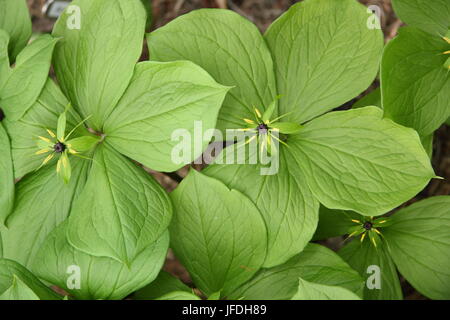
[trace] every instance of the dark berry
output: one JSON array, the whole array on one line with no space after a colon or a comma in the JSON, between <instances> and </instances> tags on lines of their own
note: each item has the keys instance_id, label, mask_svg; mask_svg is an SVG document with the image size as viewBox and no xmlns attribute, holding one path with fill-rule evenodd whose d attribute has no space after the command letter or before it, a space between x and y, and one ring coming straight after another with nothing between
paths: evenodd
<instances>
[{"instance_id":1,"label":"dark berry","mask_svg":"<svg viewBox=\"0 0 450 320\"><path fill-rule=\"evenodd\" d=\"M367 230L371 230L371 229L373 225L371 222L366 222L363 224L363 228Z\"/></svg>"},{"instance_id":2,"label":"dark berry","mask_svg":"<svg viewBox=\"0 0 450 320\"><path fill-rule=\"evenodd\" d=\"M263 134L267 133L268 129L268 126L266 124L262 123L257 126L258 133Z\"/></svg>"},{"instance_id":3,"label":"dark berry","mask_svg":"<svg viewBox=\"0 0 450 320\"><path fill-rule=\"evenodd\" d=\"M54 151L57 153L62 153L66 150L66 146L63 143L59 142L54 145Z\"/></svg>"}]
</instances>

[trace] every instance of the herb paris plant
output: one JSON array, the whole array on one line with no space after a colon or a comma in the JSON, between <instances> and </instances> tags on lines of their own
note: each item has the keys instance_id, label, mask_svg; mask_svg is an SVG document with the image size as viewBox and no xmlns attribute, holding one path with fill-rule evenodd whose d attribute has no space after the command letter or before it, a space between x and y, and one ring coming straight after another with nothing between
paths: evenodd
<instances>
[{"instance_id":1,"label":"herb paris plant","mask_svg":"<svg viewBox=\"0 0 450 320\"><path fill-rule=\"evenodd\" d=\"M396 269L420 292L431 299L450 299L450 275L448 271L448 266L450 262L450 243L448 237L450 226L448 215L450 208L450 196L438 196L422 200L399 210L391 216L371 219L352 212L343 212L321 208L320 221L314 240L318 240L347 234L356 238L337 252L356 270L363 276L367 275L368 267L372 265L380 266L381 286L378 290L372 290L368 287L364 287L364 299L402 299L402 292ZM355 227L355 222L366 221L373 223L368 230L379 230L375 246L368 237L363 237L356 232L360 227Z\"/></svg>"},{"instance_id":2,"label":"herb paris plant","mask_svg":"<svg viewBox=\"0 0 450 320\"><path fill-rule=\"evenodd\" d=\"M221 296L230 299L265 300L284 300L292 299L299 292L299 280L310 282L312 287L316 285L323 285L331 288L332 292L336 288L343 288L344 290L337 289L338 291L351 292L355 294L359 297L362 297L364 282L360 275L354 270L335 253L331 250L323 246L311 243L307 245L303 251L285 263L276 267L260 269L251 279L237 289L225 295L220 291ZM133 297L137 299L154 299L166 296L174 292L192 292L192 289L184 285L177 279L163 272L161 272L156 280L146 287L138 291ZM346 299L349 295L341 296L341 299ZM209 298L213 297L217 293L213 293Z\"/></svg>"},{"instance_id":3,"label":"herb paris plant","mask_svg":"<svg viewBox=\"0 0 450 320\"><path fill-rule=\"evenodd\" d=\"M235 266L244 265L254 274L258 268L279 265L300 252L311 238L317 225L319 202L331 208L354 210L368 216L380 215L399 205L419 192L435 174L416 132L384 118L380 108L368 107L353 110L325 113L358 95L372 82L377 72L383 43L381 31L367 28L368 13L365 8L355 1L307 0L293 6L271 25L263 37L252 23L233 12L222 10L200 10L184 15L147 36L151 59L163 61L188 59L203 67L220 83L233 86L220 112L218 126L222 129L242 128L241 119L251 119L255 106L264 113L276 96L281 96L273 117L288 114L283 121L301 124L302 128L293 134L288 134L279 150L280 167L277 175L261 176L257 165L211 165L201 174L191 172L174 193L175 215L171 227L173 248L202 290L210 293L224 289L226 294L245 280L242 274L249 275ZM250 228L229 214L234 204L246 202L245 197L249 198L264 219L267 232L267 255L260 247L266 232L261 226L260 217L253 213L249 216L255 226ZM232 233L225 228L209 229L222 219L229 219L233 226L239 226L239 234ZM214 185L223 190L230 204L219 206L220 200L207 191ZM220 251L228 252L226 260L218 264L214 253ZM239 254L253 250L253 261L244 261ZM218 206L217 211L203 210L199 202L207 202L211 206ZM239 239L241 233L252 234L245 247ZM200 230L197 223L188 223L197 219L202 222ZM232 276L237 282L229 283L227 279ZM198 250L199 242L206 250Z\"/></svg>"},{"instance_id":4,"label":"herb paris plant","mask_svg":"<svg viewBox=\"0 0 450 320\"><path fill-rule=\"evenodd\" d=\"M31 23L25 1L3 0L0 3L0 105L4 108L0 110L0 170L0 224L3 224L12 209L14 201L14 175L12 163L12 158L16 158L17 151L10 140L9 135L12 129L10 123L19 116L21 111L30 107L36 99L45 83L50 65L51 56L56 40L46 35L39 37L25 48L31 34ZM10 67L14 62L14 68ZM16 106L13 110L10 106Z\"/></svg>"},{"instance_id":5,"label":"herb paris plant","mask_svg":"<svg viewBox=\"0 0 450 320\"><path fill-rule=\"evenodd\" d=\"M169 243L167 229L172 213L172 206L166 193L156 181L125 156L132 158L155 170L172 171L182 166L171 161L171 151L175 142L171 141L171 131L181 128L193 133L193 119L202 120L205 130L215 126L218 112L228 88L217 84L204 70L190 62L180 61L167 63L147 62L136 63L140 56L147 13L140 0L77 0L72 2L82 11L81 29L68 28L69 13L64 13L55 25L53 36L60 38L53 60L54 68L64 95L52 80L48 80L36 101L29 107L18 112L13 104L4 111L18 114L18 120L12 123L10 135L13 147L27 152L27 159L33 159L31 164L13 163L21 174L31 172L40 166L46 155L33 155L41 149L36 142L39 136L57 132L54 148L60 142L64 132L68 133L85 118L87 127L102 135L102 140L86 154L92 161L74 158L71 154L71 177L67 184L56 175L56 164L52 161L34 173L29 174L17 184L17 197L14 210L7 220L8 227L0 230L3 242L3 257L17 261L34 271L40 277L65 289L76 297L112 299L122 298L156 278L164 260ZM67 268L72 265L78 266L83 270L81 290L67 288ZM73 138L91 136L82 125ZM60 119L67 116L66 130L62 130ZM64 113L69 101L73 107ZM35 199L40 199L40 205L36 206Z\"/></svg>"},{"instance_id":6,"label":"herb paris plant","mask_svg":"<svg viewBox=\"0 0 450 320\"><path fill-rule=\"evenodd\" d=\"M27 5L25 0L0 0L0 29L4 30L9 35L11 40L8 45L8 54L11 62L14 62L16 57L26 45L32 33L31 20L29 16Z\"/></svg>"},{"instance_id":7,"label":"herb paris plant","mask_svg":"<svg viewBox=\"0 0 450 320\"><path fill-rule=\"evenodd\" d=\"M142 0L74 0L82 16L78 27L74 27L70 9L60 17L51 36L41 36L25 47L30 25L24 0L0 0L0 7L17 19L0 19L0 108L0 169L0 299L62 299L45 285L56 285L76 299L123 299L133 292L136 299L180 300L257 299L401 299L402 295L397 269L419 292L433 299L449 299L449 196L443 196L421 201L388 216L381 216L414 195L435 175L416 132L388 120L381 107L384 91L378 90L355 105L353 110L327 112L358 95L372 82L378 69L382 45L381 31L369 28L366 20L375 18L354 0L305 0L276 20L263 37L253 24L229 10L199 10L179 18L147 36L153 61L136 63L141 53L144 26L149 22ZM230 145L216 159L235 160L235 154L244 149L248 160L254 155L261 160L264 151L280 159L279 171L272 175L260 175L264 164L213 164L200 173L192 169L170 197L134 160L159 171L176 171L182 164L171 161L176 141L169 139L175 129L182 129L195 136L194 120L202 121L204 130L217 126L221 129L251 133L251 138ZM415 20L425 33L445 25L447 4L441 0L433 1L436 19L426 22L414 6L423 6L427 1L395 1L397 12L407 12L403 19L412 25ZM192 277L195 290L161 270L170 244ZM351 241L337 253L312 241L346 234ZM381 269L381 290L368 290L367 271L375 265ZM210 141L208 135L198 148L193 148L187 163L198 157ZM51 56L56 46L53 64L59 84L48 78ZM423 145L429 150L432 135L420 132ZM418 111L410 127L426 121ZM251 141L257 141L260 149L249 150ZM81 276L71 284L72 274ZM171 226L172 201L175 209ZM400 46L397 54L409 46Z\"/></svg>"},{"instance_id":8,"label":"herb paris plant","mask_svg":"<svg viewBox=\"0 0 450 320\"><path fill-rule=\"evenodd\" d=\"M429 136L450 117L450 2L445 0L428 1L418 0L392 0L395 11L400 18L410 26L399 29L399 35L386 46L382 59L381 74L382 101L386 116L403 125L414 128L424 137Z\"/></svg>"}]
</instances>

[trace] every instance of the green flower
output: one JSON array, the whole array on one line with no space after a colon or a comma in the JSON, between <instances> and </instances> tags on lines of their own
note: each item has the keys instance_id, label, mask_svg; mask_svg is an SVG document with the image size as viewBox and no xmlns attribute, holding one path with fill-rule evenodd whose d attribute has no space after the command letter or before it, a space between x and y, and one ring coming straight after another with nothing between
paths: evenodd
<instances>
[{"instance_id":1,"label":"green flower","mask_svg":"<svg viewBox=\"0 0 450 320\"><path fill-rule=\"evenodd\" d=\"M302 127L300 124L289 122L280 122L278 121L290 114L288 113L271 120L270 119L276 107L276 103L280 96L277 96L275 100L271 103L264 113L262 114L258 108L254 107L254 120L244 118L243 120L247 126L246 128L236 129L239 131L249 132L254 134L244 143L247 144L256 139L258 139L258 143L260 147L261 156L266 149L269 154L277 152L275 145L271 142L275 140L282 144L287 146L286 142L279 138L279 134L294 134L299 132Z\"/></svg>"},{"instance_id":2,"label":"green flower","mask_svg":"<svg viewBox=\"0 0 450 320\"><path fill-rule=\"evenodd\" d=\"M79 154L89 150L95 146L100 141L100 137L93 135L79 137L72 139L70 139L76 129L82 125L88 118L82 121L73 128L67 135L65 135L67 119L66 114L70 104L67 109L59 116L56 135L51 129L45 129L50 137L50 138L39 136L37 143L40 150L34 154L39 155L48 154L36 171L38 170L51 161L54 157L59 157L56 169L58 175L67 183L70 181L71 173L71 167L69 157L69 155L77 156L82 158L89 159Z\"/></svg>"},{"instance_id":3,"label":"green flower","mask_svg":"<svg viewBox=\"0 0 450 320\"><path fill-rule=\"evenodd\" d=\"M376 248L383 235L379 229L385 227L389 225L389 219L387 218L374 219L373 217L365 217L364 220L351 219L352 223L353 222L359 225L349 229L349 238L361 235L360 236L360 241L363 242L367 236L371 242Z\"/></svg>"}]
</instances>

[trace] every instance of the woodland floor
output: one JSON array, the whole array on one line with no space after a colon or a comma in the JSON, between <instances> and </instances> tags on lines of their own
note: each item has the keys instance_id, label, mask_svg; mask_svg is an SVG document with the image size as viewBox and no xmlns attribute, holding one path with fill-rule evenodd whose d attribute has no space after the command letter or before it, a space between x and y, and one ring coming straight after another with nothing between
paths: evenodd
<instances>
[{"instance_id":1,"label":"woodland floor","mask_svg":"<svg viewBox=\"0 0 450 320\"><path fill-rule=\"evenodd\" d=\"M153 0L153 21L152 30L164 25L178 16L198 8L228 8L237 12L252 21L263 31L268 27L270 23L297 1L293 0ZM433 157L432 162L437 175L446 178L445 180L432 180L426 188L406 205L424 198L439 195L450 195L450 127L444 125L435 133ZM403 25L396 16L392 9L390 0L358 0L364 5L378 5L383 10L382 21L382 28L384 32L386 42L393 38L397 33L398 28ZM27 0L31 11L33 24L33 32L38 33L51 32L55 20L45 17L41 10L46 0ZM169 253L164 269L180 278L186 283L191 283L188 273L184 269L173 255ZM147 170L170 192L179 184L168 175ZM405 299L426 299L416 292L405 280L401 278ZM342 246L343 238L333 238L321 243L335 250ZM370 92L378 86L378 81L375 81L365 94ZM188 169L184 168L177 173L184 177ZM142 59L146 59L148 54L144 52ZM356 99L343 106L350 106Z\"/></svg>"}]
</instances>

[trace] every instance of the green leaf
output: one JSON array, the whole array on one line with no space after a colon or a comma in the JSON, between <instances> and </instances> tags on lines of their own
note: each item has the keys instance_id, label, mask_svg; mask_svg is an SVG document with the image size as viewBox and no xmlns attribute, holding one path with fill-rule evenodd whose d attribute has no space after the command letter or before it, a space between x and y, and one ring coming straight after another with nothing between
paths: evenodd
<instances>
[{"instance_id":1,"label":"green leaf","mask_svg":"<svg viewBox=\"0 0 450 320\"><path fill-rule=\"evenodd\" d=\"M450 273L449 269L450 261L450 220L449 216L450 202L450 196L438 196L420 201L396 212L391 218L392 224L384 230L384 235L387 241L390 253L401 274L421 293L430 298L446 300L450 299Z\"/></svg>"},{"instance_id":2,"label":"green leaf","mask_svg":"<svg viewBox=\"0 0 450 320\"><path fill-rule=\"evenodd\" d=\"M268 249L264 267L270 267L282 264L303 250L312 237L317 226L319 203L313 196L305 182L305 177L296 165L290 149L281 146L277 155L279 162L279 171L272 175L263 175L261 170L266 168L261 165L251 165L248 160L245 164L220 165L216 164L211 165L202 172L221 181L229 188L238 190L252 200L259 210L266 224L268 240ZM225 156L233 152L238 155L240 151L233 145L224 150Z\"/></svg>"},{"instance_id":3,"label":"green leaf","mask_svg":"<svg viewBox=\"0 0 450 320\"><path fill-rule=\"evenodd\" d=\"M108 145L104 144L97 147L88 180L83 191L75 201L69 218L67 234L68 240L74 247L91 255L109 257L129 265L146 248L160 237L168 227L172 213L172 207L169 197L161 186L149 175L135 164L118 153Z\"/></svg>"},{"instance_id":4,"label":"green leaf","mask_svg":"<svg viewBox=\"0 0 450 320\"><path fill-rule=\"evenodd\" d=\"M360 215L354 212L350 211L337 210L329 209L324 206L320 206L319 215L319 222L315 233L311 241L323 240L328 238L342 236L348 233L349 229L357 224L351 221L353 219L358 220L362 219Z\"/></svg>"},{"instance_id":5,"label":"green leaf","mask_svg":"<svg viewBox=\"0 0 450 320\"><path fill-rule=\"evenodd\" d=\"M368 268L371 266L375 266L379 268L380 289L375 288L369 289L367 282L364 288L364 299L371 300L402 300L403 296L396 268L388 251L384 241L378 242L380 244L375 248L371 242L366 239L362 243L359 239L355 239L342 248L338 253L353 269L357 270L362 277L368 282L372 281L372 277L376 276L374 272Z\"/></svg>"},{"instance_id":6,"label":"green leaf","mask_svg":"<svg viewBox=\"0 0 450 320\"><path fill-rule=\"evenodd\" d=\"M278 129L280 133L285 134L295 134L299 132L301 130L302 126L296 123L288 122L275 122L275 123L270 124L271 128L275 128Z\"/></svg>"},{"instance_id":7,"label":"green leaf","mask_svg":"<svg viewBox=\"0 0 450 320\"><path fill-rule=\"evenodd\" d=\"M92 149L99 143L100 139L100 137L92 135L88 136L83 136L76 138L67 141L67 145L70 145L70 148L80 153L86 152Z\"/></svg>"},{"instance_id":8,"label":"green leaf","mask_svg":"<svg viewBox=\"0 0 450 320\"><path fill-rule=\"evenodd\" d=\"M105 131L108 143L121 153L155 170L168 172L176 170L200 156L211 139L202 137L204 131L215 127L218 113L228 88L218 84L202 69L190 62L183 61L169 63L153 62L143 62L138 64L130 85L116 108L108 119L105 125ZM185 142L188 146L190 153L187 160L180 163L173 159L174 147L180 144L176 137L177 132L182 135L187 133L196 140L191 143ZM203 132L195 128L196 123L202 126Z\"/></svg>"},{"instance_id":9,"label":"green leaf","mask_svg":"<svg viewBox=\"0 0 450 320\"><path fill-rule=\"evenodd\" d=\"M176 291L164 295L154 300L201 300L199 297L192 293L187 292L183 291Z\"/></svg>"},{"instance_id":10,"label":"green leaf","mask_svg":"<svg viewBox=\"0 0 450 320\"><path fill-rule=\"evenodd\" d=\"M12 71L10 67L10 61L8 55L8 50L9 36L7 32L1 29L0 30L0 88L2 87L9 77Z\"/></svg>"},{"instance_id":11,"label":"green leaf","mask_svg":"<svg viewBox=\"0 0 450 320\"><path fill-rule=\"evenodd\" d=\"M63 112L69 103L53 80L47 79L44 88L35 102L19 121L15 121L5 118L4 123L11 138L12 151L15 174L15 178L20 178L26 174L35 170L40 166L46 155L34 155L40 149L37 145L38 136L48 136L46 129L56 132L57 122L59 115ZM69 110L67 116L67 129L71 130L76 124L80 122L80 118L74 110ZM82 135L88 132L81 126L76 133Z\"/></svg>"},{"instance_id":12,"label":"green leaf","mask_svg":"<svg viewBox=\"0 0 450 320\"><path fill-rule=\"evenodd\" d=\"M150 284L139 290L133 294L133 299L138 300L152 300L170 293L175 291L178 292L183 291L188 293L192 293L192 289L187 286L179 280L179 279L164 271L161 271L156 279Z\"/></svg>"},{"instance_id":13,"label":"green leaf","mask_svg":"<svg viewBox=\"0 0 450 320\"><path fill-rule=\"evenodd\" d=\"M388 119L383 119L381 110L375 106L344 111L331 112L306 124L299 134L290 136L287 142L295 156L296 163L305 174L307 182L313 193L322 204L331 209L353 210L363 215L374 216L383 214L405 202L414 196L425 187L431 178L435 177L430 161L415 131L401 126Z\"/></svg>"},{"instance_id":14,"label":"green leaf","mask_svg":"<svg viewBox=\"0 0 450 320\"><path fill-rule=\"evenodd\" d=\"M2 225L10 213L13 208L14 202L14 174L11 150L9 137L4 128L2 122L0 122L0 225Z\"/></svg>"},{"instance_id":15,"label":"green leaf","mask_svg":"<svg viewBox=\"0 0 450 320\"><path fill-rule=\"evenodd\" d=\"M62 89L73 105L81 114L85 118L92 115L88 122L96 131L101 131L104 121L114 108L127 87L133 74L134 67L141 54L146 21L146 12L141 0L74 0L71 5L80 7L80 16L76 11L69 14L67 10L60 16L53 30L53 35L63 38L56 48L54 58L55 71ZM80 28L75 24L79 18Z\"/></svg>"},{"instance_id":16,"label":"green leaf","mask_svg":"<svg viewBox=\"0 0 450 320\"><path fill-rule=\"evenodd\" d=\"M67 185L69 182L72 174L72 170L69 158L68 159L68 154L69 153L66 152L62 153L59 160L58 159L59 170L57 166L57 169L60 177Z\"/></svg>"},{"instance_id":17,"label":"green leaf","mask_svg":"<svg viewBox=\"0 0 450 320\"><path fill-rule=\"evenodd\" d=\"M241 128L243 124L242 118L253 118L253 108L257 107L262 113L268 107L277 95L271 55L263 38L256 26L246 19L231 10L209 9L200 9L179 17L165 26L156 30L147 36L147 40L151 59L159 61L188 60L193 62L205 69L215 80L224 85L233 86L225 100L219 116L217 127L222 130L229 128Z\"/></svg>"},{"instance_id":18,"label":"green leaf","mask_svg":"<svg viewBox=\"0 0 450 320\"><path fill-rule=\"evenodd\" d=\"M279 114L294 112L284 119L293 122L302 123L341 105L355 97L368 87L377 74L383 46L383 36L381 30L368 28L368 22L372 15L366 8L354 0L309 0L294 5L271 25L265 35L268 45L272 52L275 66L278 93L284 95L279 104Z\"/></svg>"},{"instance_id":19,"label":"green leaf","mask_svg":"<svg viewBox=\"0 0 450 320\"><path fill-rule=\"evenodd\" d=\"M0 28L6 31L10 36L11 40L9 44L9 56L11 57L11 61L14 62L15 58L26 45L32 33L32 29L31 20L28 11L26 0L0 0Z\"/></svg>"},{"instance_id":20,"label":"green leaf","mask_svg":"<svg viewBox=\"0 0 450 320\"><path fill-rule=\"evenodd\" d=\"M401 20L411 26L416 27L433 35L433 36L446 34L450 25L450 3L446 0L435 0L431 1L427 0L393 0L392 4L396 14Z\"/></svg>"},{"instance_id":21,"label":"green leaf","mask_svg":"<svg viewBox=\"0 0 450 320\"><path fill-rule=\"evenodd\" d=\"M62 141L63 140L65 135L67 118L66 113L67 107L66 109L63 113L62 112L58 118L57 125L57 132L56 134L58 141Z\"/></svg>"},{"instance_id":22,"label":"green leaf","mask_svg":"<svg viewBox=\"0 0 450 320\"><path fill-rule=\"evenodd\" d=\"M5 298L5 291L10 291L6 293L7 294L13 294L12 290L22 290L24 285L28 288L27 292L21 292L25 294L29 294L31 290L39 299L44 300L59 300L60 298L58 295L42 283L38 278L25 268L21 265L14 261L6 259L0 259L0 294ZM16 286L19 286L19 288L14 288L14 281L16 278ZM22 284L18 284L17 278L22 283Z\"/></svg>"},{"instance_id":23,"label":"green leaf","mask_svg":"<svg viewBox=\"0 0 450 320\"><path fill-rule=\"evenodd\" d=\"M19 120L32 106L38 98L47 80L52 56L53 50L58 40L48 35L42 35L35 40L18 55L15 66L10 75L4 84L0 89L0 96L1 104L7 118L11 120Z\"/></svg>"},{"instance_id":24,"label":"green leaf","mask_svg":"<svg viewBox=\"0 0 450 320\"><path fill-rule=\"evenodd\" d=\"M36 173L27 176L19 182L16 187L16 202L14 210L9 217L7 221L8 228L0 228L0 233L3 239L3 245L4 257L10 259L14 260L28 267L34 262L36 253L49 233L68 217L73 201L80 194L84 187L91 162L81 159L72 159L73 170L72 174L72 178L69 184L65 184L58 176L56 172L56 165L51 165L45 166Z\"/></svg>"},{"instance_id":25,"label":"green leaf","mask_svg":"<svg viewBox=\"0 0 450 320\"><path fill-rule=\"evenodd\" d=\"M214 293L213 293L210 295L209 296L207 300L220 300L221 296L221 292L219 291Z\"/></svg>"},{"instance_id":26,"label":"green leaf","mask_svg":"<svg viewBox=\"0 0 450 320\"><path fill-rule=\"evenodd\" d=\"M147 13L146 29L148 29L152 26L153 14L152 5L151 1L143 0L139 0L142 2Z\"/></svg>"},{"instance_id":27,"label":"green leaf","mask_svg":"<svg viewBox=\"0 0 450 320\"><path fill-rule=\"evenodd\" d=\"M441 38L437 36L432 36L416 28L407 27L400 29L399 35L386 46L383 56L381 68L381 80L383 103L386 117L393 119L397 123L416 129L423 136L429 135L445 122L450 115L450 78L448 69L444 68L444 64L448 56L441 54L449 49L449 45Z\"/></svg>"},{"instance_id":28,"label":"green leaf","mask_svg":"<svg viewBox=\"0 0 450 320\"><path fill-rule=\"evenodd\" d=\"M344 288L335 286L331 286L313 283L299 278L298 292L290 300L362 300L356 294Z\"/></svg>"},{"instance_id":29,"label":"green leaf","mask_svg":"<svg viewBox=\"0 0 450 320\"><path fill-rule=\"evenodd\" d=\"M269 121L274 118L274 113L276 109L277 111L278 101L281 97L281 95L278 95L270 104L264 112L261 119L265 124L267 120L268 121Z\"/></svg>"},{"instance_id":30,"label":"green leaf","mask_svg":"<svg viewBox=\"0 0 450 320\"><path fill-rule=\"evenodd\" d=\"M382 107L381 96L381 89L377 88L353 104L352 108L359 108L369 106L376 106L381 108Z\"/></svg>"},{"instance_id":31,"label":"green leaf","mask_svg":"<svg viewBox=\"0 0 450 320\"><path fill-rule=\"evenodd\" d=\"M260 270L253 278L227 297L233 299L260 300L282 300L291 299L298 291L299 278L318 284L343 287L358 295L362 295L363 285L363 280L356 271L352 269L335 253L329 249L323 246L315 244L309 244L303 252L291 259L285 264L272 268Z\"/></svg>"},{"instance_id":32,"label":"green leaf","mask_svg":"<svg viewBox=\"0 0 450 320\"><path fill-rule=\"evenodd\" d=\"M66 238L67 228L67 220L50 234L39 251L32 269L39 277L65 290L78 299L123 299L133 292L143 287L155 279L163 264L167 253L169 242L168 232L164 232L159 239L145 247L128 266L110 258L102 257L94 257L76 249L70 245ZM76 281L79 274L79 283Z\"/></svg>"},{"instance_id":33,"label":"green leaf","mask_svg":"<svg viewBox=\"0 0 450 320\"><path fill-rule=\"evenodd\" d=\"M176 255L189 272L195 284L208 296L213 293L220 291L225 295L235 289L254 275L263 264L266 254L267 242L266 229L262 218L258 210L249 199L237 190L227 188L224 184L217 180L206 176L192 169L188 175L171 195L174 204L175 214L170 228L171 238L171 245Z\"/></svg>"},{"instance_id":34,"label":"green leaf","mask_svg":"<svg viewBox=\"0 0 450 320\"><path fill-rule=\"evenodd\" d=\"M1 294L0 295L0 300L40 300L38 296L25 284L18 277L14 275L13 278L13 282L11 286L6 291Z\"/></svg>"},{"instance_id":35,"label":"green leaf","mask_svg":"<svg viewBox=\"0 0 450 320\"><path fill-rule=\"evenodd\" d=\"M449 70L450 70L450 57L448 58L447 59L444 64L444 69Z\"/></svg>"},{"instance_id":36,"label":"green leaf","mask_svg":"<svg viewBox=\"0 0 450 320\"><path fill-rule=\"evenodd\" d=\"M423 145L430 159L432 159L433 150L433 146L434 134L431 134L427 136L422 136L420 137L422 145Z\"/></svg>"}]
</instances>

